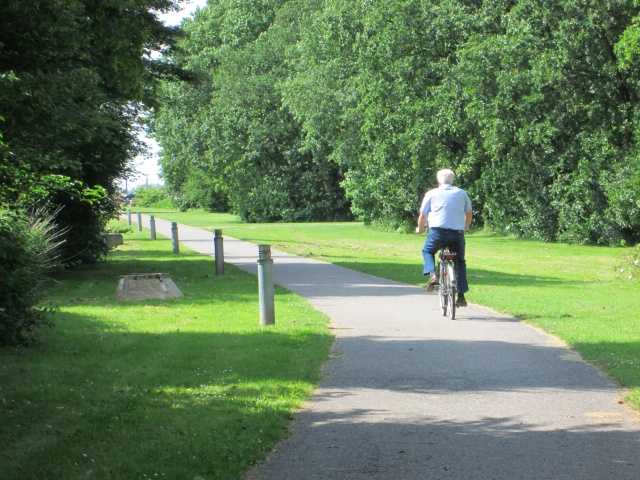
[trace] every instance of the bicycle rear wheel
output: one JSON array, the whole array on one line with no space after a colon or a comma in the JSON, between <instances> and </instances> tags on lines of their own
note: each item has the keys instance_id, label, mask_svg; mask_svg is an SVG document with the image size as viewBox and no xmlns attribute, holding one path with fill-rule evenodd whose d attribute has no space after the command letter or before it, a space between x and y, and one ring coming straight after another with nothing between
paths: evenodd
<instances>
[{"instance_id":1,"label":"bicycle rear wheel","mask_svg":"<svg viewBox=\"0 0 640 480\"><path fill-rule=\"evenodd\" d=\"M447 309L448 297L446 280L446 276L443 274L445 270L446 266L441 263L438 268L439 282L440 283L439 288L439 296L441 312L443 316L447 316Z\"/></svg>"},{"instance_id":2,"label":"bicycle rear wheel","mask_svg":"<svg viewBox=\"0 0 640 480\"><path fill-rule=\"evenodd\" d=\"M448 262L447 267L447 297L448 309L449 317L453 320L455 319L456 307L457 278L456 278L454 264Z\"/></svg>"}]
</instances>

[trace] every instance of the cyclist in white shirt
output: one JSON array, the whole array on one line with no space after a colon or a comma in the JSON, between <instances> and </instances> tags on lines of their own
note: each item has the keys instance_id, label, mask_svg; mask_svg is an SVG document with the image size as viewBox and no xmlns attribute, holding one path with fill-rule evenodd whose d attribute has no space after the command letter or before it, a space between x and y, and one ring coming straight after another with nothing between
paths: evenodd
<instances>
[{"instance_id":1,"label":"cyclist in white shirt","mask_svg":"<svg viewBox=\"0 0 640 480\"><path fill-rule=\"evenodd\" d=\"M458 298L455 305L462 307L467 305L464 294L469 291L466 273L465 246L465 239L464 232L469 230L473 214L470 198L465 191L457 187L453 186L454 172L448 169L437 171L438 188L427 191L422 202L416 230L418 234L424 233L428 221L429 229L422 252L424 263L423 274L430 277L427 283L427 291L433 291L438 282L435 272L435 265L434 254L444 246L448 245L453 253L455 251L458 271Z\"/></svg>"}]
</instances>

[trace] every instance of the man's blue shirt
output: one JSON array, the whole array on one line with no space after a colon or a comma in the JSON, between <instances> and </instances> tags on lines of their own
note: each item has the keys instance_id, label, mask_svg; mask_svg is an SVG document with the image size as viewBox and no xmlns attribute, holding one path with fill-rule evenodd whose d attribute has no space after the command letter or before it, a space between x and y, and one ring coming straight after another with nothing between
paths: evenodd
<instances>
[{"instance_id":1,"label":"man's blue shirt","mask_svg":"<svg viewBox=\"0 0 640 480\"><path fill-rule=\"evenodd\" d=\"M426 193L420 210L422 214L428 215L429 228L437 227L455 230L464 230L465 224L465 214L471 211L472 207L470 199L465 191L452 185L443 184L437 188L431 190Z\"/></svg>"}]
</instances>

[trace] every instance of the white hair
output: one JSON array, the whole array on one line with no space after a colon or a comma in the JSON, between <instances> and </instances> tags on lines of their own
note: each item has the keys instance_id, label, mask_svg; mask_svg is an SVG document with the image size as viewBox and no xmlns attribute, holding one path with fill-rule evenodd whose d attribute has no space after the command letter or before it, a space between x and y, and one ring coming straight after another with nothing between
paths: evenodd
<instances>
[{"instance_id":1,"label":"white hair","mask_svg":"<svg viewBox=\"0 0 640 480\"><path fill-rule=\"evenodd\" d=\"M448 169L444 169L437 172L437 176L438 182L442 184L453 185L454 173L452 170Z\"/></svg>"}]
</instances>

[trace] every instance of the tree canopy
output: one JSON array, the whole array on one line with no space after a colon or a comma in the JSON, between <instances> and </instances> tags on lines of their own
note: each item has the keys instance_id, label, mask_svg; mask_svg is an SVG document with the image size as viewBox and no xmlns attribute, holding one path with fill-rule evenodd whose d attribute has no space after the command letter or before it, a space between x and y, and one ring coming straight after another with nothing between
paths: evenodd
<instances>
[{"instance_id":1,"label":"tree canopy","mask_svg":"<svg viewBox=\"0 0 640 480\"><path fill-rule=\"evenodd\" d=\"M118 207L114 197L117 180L129 177L131 160L143 149L136 135L140 116L153 105L159 80L170 76L181 77L181 70L164 58L155 60L150 52L170 46L179 29L165 27L156 13L177 8L177 2L168 0L3 0L0 6L0 223L0 344L20 345L34 341L34 330L48 323L49 309L41 305L47 273L60 264L92 263L105 256L108 246L104 235L108 220L114 217Z\"/></svg>"},{"instance_id":2,"label":"tree canopy","mask_svg":"<svg viewBox=\"0 0 640 480\"><path fill-rule=\"evenodd\" d=\"M340 165L314 153L304 145L304 133L300 125L283 105L279 85L286 80L290 72L287 66L286 48L296 43L302 23L314 9L313 3L301 4L279 0L213 2L184 25L185 38L172 53L174 60L196 80L187 82L165 82L162 107L156 110L153 126L162 147L161 160L165 181L176 197L187 206L197 204L215 209L228 205L242 218L249 221L296 221L344 218L349 215L348 204L341 186L342 174ZM202 199L203 192L210 198Z\"/></svg>"},{"instance_id":3,"label":"tree canopy","mask_svg":"<svg viewBox=\"0 0 640 480\"><path fill-rule=\"evenodd\" d=\"M139 115L152 105L158 80L178 70L166 62L154 61L150 56L151 50L158 50L171 43L178 30L166 27L158 19L157 12L176 8L177 3L170 0L37 0L32 1L6 0L0 4L2 24L0 31L0 129L4 143L0 147L0 196L3 205L30 210L46 207L50 211L59 210L57 221L67 232L64 259L93 261L106 251L102 236L106 222L116 209L111 197L116 189L115 181L130 174L130 162L142 148L136 135Z\"/></svg>"},{"instance_id":4,"label":"tree canopy","mask_svg":"<svg viewBox=\"0 0 640 480\"><path fill-rule=\"evenodd\" d=\"M437 169L454 168L457 183L470 192L478 222L500 231L551 241L605 244L640 240L640 162L637 154L640 7L635 0L428 0L344 1L338 0L210 0L207 8L185 25L185 36L174 53L179 65L194 74L195 82L166 82L154 121L156 136L165 150L162 162L166 182L176 195L188 196L189 188L225 197L232 209L248 220L310 220L348 210L358 219L404 229L413 224L422 194L433 185Z\"/></svg>"}]
</instances>

